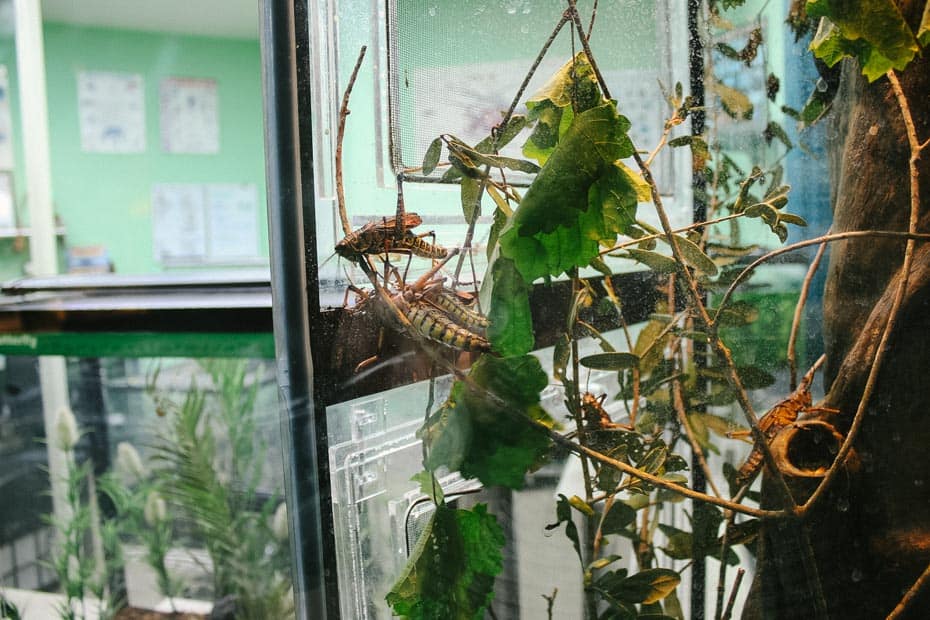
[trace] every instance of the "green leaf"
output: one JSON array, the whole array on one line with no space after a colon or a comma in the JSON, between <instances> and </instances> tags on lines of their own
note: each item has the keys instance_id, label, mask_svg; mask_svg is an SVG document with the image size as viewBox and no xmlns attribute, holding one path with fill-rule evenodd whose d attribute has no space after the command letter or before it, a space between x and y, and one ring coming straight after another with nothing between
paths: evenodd
<instances>
[{"instance_id":1,"label":"green leaf","mask_svg":"<svg viewBox=\"0 0 930 620\"><path fill-rule=\"evenodd\" d=\"M624 352L612 352L589 355L580 359L579 362L583 367L600 370L609 370L614 371L634 368L638 365L639 359L635 354Z\"/></svg>"},{"instance_id":2,"label":"green leaf","mask_svg":"<svg viewBox=\"0 0 930 620\"><path fill-rule=\"evenodd\" d=\"M719 324L727 326L741 326L748 325L756 321L759 316L758 308L749 302L745 301L734 301L725 306L719 317Z\"/></svg>"},{"instance_id":3,"label":"green leaf","mask_svg":"<svg viewBox=\"0 0 930 620\"><path fill-rule=\"evenodd\" d=\"M636 236L636 210L639 202L649 202L651 198L651 189L642 177L631 170L618 159L594 184L589 192L589 203L599 204L603 211L605 230L611 234L605 240L612 243L617 234Z\"/></svg>"},{"instance_id":4,"label":"green leaf","mask_svg":"<svg viewBox=\"0 0 930 620\"><path fill-rule=\"evenodd\" d=\"M528 120L526 116L521 114L513 114L506 127L501 128L497 127L498 139L496 144L497 150L501 149L512 141L527 125ZM482 153L492 153L494 145L492 136L488 136L474 146L476 150Z\"/></svg>"},{"instance_id":5,"label":"green leaf","mask_svg":"<svg viewBox=\"0 0 930 620\"><path fill-rule=\"evenodd\" d=\"M444 494L441 486L435 478L432 472L428 471L422 471L413 476L411 480L419 483L421 492L429 497L437 505L444 503Z\"/></svg>"},{"instance_id":6,"label":"green leaf","mask_svg":"<svg viewBox=\"0 0 930 620\"><path fill-rule=\"evenodd\" d=\"M494 261L492 269L492 286L490 306L488 313L489 322L488 337L493 349L502 355L522 355L532 350L535 342L533 331L532 315L529 302L529 286L517 270L513 261L503 256Z\"/></svg>"},{"instance_id":7,"label":"green leaf","mask_svg":"<svg viewBox=\"0 0 930 620\"><path fill-rule=\"evenodd\" d=\"M578 114L537 176L515 213L513 234L528 237L540 232L552 232L559 226L571 227L576 224L578 212L588 210L588 191L616 160L633 155L633 146L626 134L631 124L626 118L618 115L613 103L607 103Z\"/></svg>"},{"instance_id":8,"label":"green leaf","mask_svg":"<svg viewBox=\"0 0 930 620\"><path fill-rule=\"evenodd\" d=\"M577 495L573 495L572 497L568 498L568 502L572 507L588 517L591 517L595 515L594 511L588 503Z\"/></svg>"},{"instance_id":9,"label":"green leaf","mask_svg":"<svg viewBox=\"0 0 930 620\"><path fill-rule=\"evenodd\" d=\"M464 176L461 183L461 204L466 222L470 223L480 216L481 211L480 206L481 184L478 180Z\"/></svg>"},{"instance_id":10,"label":"green leaf","mask_svg":"<svg viewBox=\"0 0 930 620\"><path fill-rule=\"evenodd\" d=\"M598 570L602 569L611 564L623 558L622 556L614 554L598 559L590 563L587 567L589 571Z\"/></svg>"},{"instance_id":11,"label":"green leaf","mask_svg":"<svg viewBox=\"0 0 930 620\"><path fill-rule=\"evenodd\" d=\"M500 233L509 221L506 211L502 209L495 198L495 202L500 206L494 210L493 221L489 234L487 249L486 254L489 261L491 259L497 246ZM493 198L495 194L489 190L493 189L489 186L488 189Z\"/></svg>"},{"instance_id":12,"label":"green leaf","mask_svg":"<svg viewBox=\"0 0 930 620\"><path fill-rule=\"evenodd\" d=\"M425 154L422 165L422 174L426 176L430 175L436 167L439 161L443 142L441 137L437 137L430 144Z\"/></svg>"},{"instance_id":13,"label":"green leaf","mask_svg":"<svg viewBox=\"0 0 930 620\"><path fill-rule=\"evenodd\" d=\"M693 554L692 533L664 524L659 524L658 527L665 535L668 540L666 546L661 547L662 551L671 558L679 560L691 559Z\"/></svg>"},{"instance_id":14,"label":"green leaf","mask_svg":"<svg viewBox=\"0 0 930 620\"><path fill-rule=\"evenodd\" d=\"M798 215L790 213L785 212L781 212L778 218L780 222L792 224L800 226L807 226L806 220L802 217Z\"/></svg>"},{"instance_id":15,"label":"green leaf","mask_svg":"<svg viewBox=\"0 0 930 620\"><path fill-rule=\"evenodd\" d=\"M577 528L572 519L570 502L563 494L559 494L556 506L556 514L557 520L555 523L546 525L545 528L548 531L558 528L563 522L566 523L566 535L571 541L578 557L579 561L584 565L581 551L580 540Z\"/></svg>"},{"instance_id":16,"label":"green leaf","mask_svg":"<svg viewBox=\"0 0 930 620\"><path fill-rule=\"evenodd\" d=\"M770 121L763 132L763 136L769 146L774 139L778 139L788 150L794 147L789 137L781 125L774 121Z\"/></svg>"},{"instance_id":17,"label":"green leaf","mask_svg":"<svg viewBox=\"0 0 930 620\"><path fill-rule=\"evenodd\" d=\"M636 512L633 508L626 504L621 502L615 502L603 520L601 527L602 535L618 534L626 530L627 527L635 521Z\"/></svg>"},{"instance_id":18,"label":"green leaf","mask_svg":"<svg viewBox=\"0 0 930 620\"><path fill-rule=\"evenodd\" d=\"M842 57L851 56L858 58L863 74L872 82L890 69L903 70L913 59L919 48L912 32L903 17L894 0L862 0L852 3L845 0L809 0L806 7L809 16L822 18L817 34L811 44L811 50L829 66L836 64Z\"/></svg>"},{"instance_id":19,"label":"green leaf","mask_svg":"<svg viewBox=\"0 0 930 620\"><path fill-rule=\"evenodd\" d=\"M684 260L698 271L710 276L716 275L718 270L716 265L703 251L699 246L682 235L676 235L676 240L680 251Z\"/></svg>"},{"instance_id":20,"label":"green leaf","mask_svg":"<svg viewBox=\"0 0 930 620\"><path fill-rule=\"evenodd\" d=\"M625 602L649 604L656 602L666 597L677 587L681 580L680 575L675 571L667 569L656 568L642 571L625 579L612 594L617 598Z\"/></svg>"},{"instance_id":21,"label":"green leaf","mask_svg":"<svg viewBox=\"0 0 930 620\"><path fill-rule=\"evenodd\" d=\"M489 514L485 505L479 504L470 510L452 509L444 505L438 506L417 544L401 576L386 596L386 600L395 614L416 620L430 620L438 618L453 620L470 620L483 617L484 611L492 599L494 579L501 571L503 566L502 549L505 543L504 534L495 517Z\"/></svg>"},{"instance_id":22,"label":"green leaf","mask_svg":"<svg viewBox=\"0 0 930 620\"><path fill-rule=\"evenodd\" d=\"M599 254L599 241L607 236L604 218L600 205L594 204L588 210L577 215L577 224L569 227L560 226L550 233L540 232L531 237L523 237L516 234L513 227L503 232L500 241L502 255L513 259L517 269L528 284L537 279L560 275L576 267L584 267Z\"/></svg>"},{"instance_id":23,"label":"green leaf","mask_svg":"<svg viewBox=\"0 0 930 620\"><path fill-rule=\"evenodd\" d=\"M753 105L747 95L738 89L728 86L716 80L711 80L709 84L711 91L716 94L719 99L724 112L735 119L751 119L754 111Z\"/></svg>"},{"instance_id":24,"label":"green leaf","mask_svg":"<svg viewBox=\"0 0 930 620\"><path fill-rule=\"evenodd\" d=\"M549 102L558 107L562 108L571 106L574 97L577 110L584 111L600 104L603 100L600 93L596 76L584 52L578 52L573 59L568 61L532 96L525 102L530 112L531 121L538 105L544 102Z\"/></svg>"},{"instance_id":25,"label":"green leaf","mask_svg":"<svg viewBox=\"0 0 930 620\"><path fill-rule=\"evenodd\" d=\"M537 358L530 355L516 357L500 358L484 355L470 368L468 384L460 380L454 383L449 398L429 419L419 433L429 448L426 468L432 471L444 466L453 471L459 471L466 477L475 477L488 486L522 487L526 472L538 464L551 445L547 432L533 421L552 428L556 424L539 404L539 394L548 385L548 379Z\"/></svg>"},{"instance_id":26,"label":"green leaf","mask_svg":"<svg viewBox=\"0 0 930 620\"><path fill-rule=\"evenodd\" d=\"M646 250L634 249L625 249L626 254L632 259L645 265L658 273L673 273L677 270L678 266L675 260L670 257L660 253Z\"/></svg>"}]
</instances>

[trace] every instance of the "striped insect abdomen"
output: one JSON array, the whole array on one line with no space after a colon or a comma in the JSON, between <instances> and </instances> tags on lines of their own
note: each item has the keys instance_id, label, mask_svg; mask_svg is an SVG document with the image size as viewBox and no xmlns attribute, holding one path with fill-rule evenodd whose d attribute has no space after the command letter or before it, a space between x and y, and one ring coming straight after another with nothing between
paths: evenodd
<instances>
[{"instance_id":1,"label":"striped insect abdomen","mask_svg":"<svg viewBox=\"0 0 930 620\"><path fill-rule=\"evenodd\" d=\"M486 339L453 322L448 316L435 308L418 302L410 307L407 317L418 333L426 338L453 348L466 351L485 352L490 351L490 344Z\"/></svg>"},{"instance_id":2,"label":"striped insect abdomen","mask_svg":"<svg viewBox=\"0 0 930 620\"><path fill-rule=\"evenodd\" d=\"M456 323L478 334L483 334L489 326L489 322L486 317L466 306L455 297L454 293L450 293L443 290L428 298L429 301L446 314Z\"/></svg>"},{"instance_id":3,"label":"striped insect abdomen","mask_svg":"<svg viewBox=\"0 0 930 620\"><path fill-rule=\"evenodd\" d=\"M429 243L422 238L408 231L402 238L393 242L392 247L389 251L406 251L420 257L440 260L448 255L448 250L437 244Z\"/></svg>"}]
</instances>

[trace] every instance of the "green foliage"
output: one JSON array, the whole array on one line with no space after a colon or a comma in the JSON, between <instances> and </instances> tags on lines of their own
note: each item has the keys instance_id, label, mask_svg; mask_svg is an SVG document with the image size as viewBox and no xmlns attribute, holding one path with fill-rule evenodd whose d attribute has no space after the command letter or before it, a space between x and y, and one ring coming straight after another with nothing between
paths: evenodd
<instances>
[{"instance_id":1,"label":"green foliage","mask_svg":"<svg viewBox=\"0 0 930 620\"><path fill-rule=\"evenodd\" d=\"M58 609L62 618L68 620L82 620L90 616L86 605L94 598L100 605L95 616L101 620L112 619L124 602L110 585L115 575L122 569L123 563L115 522L100 519L96 494L96 482L89 460L77 465L74 446L80 434L71 411L59 415L59 424L63 416L69 420L74 430L74 442L63 442L56 449L62 450L65 466L65 518L45 515L44 520L56 529L59 545L53 554L51 565L66 599ZM92 546L95 536L99 542L104 557L96 557Z\"/></svg>"},{"instance_id":2,"label":"green foliage","mask_svg":"<svg viewBox=\"0 0 930 620\"><path fill-rule=\"evenodd\" d=\"M465 620L480 619L493 596L494 577L502 570L502 549L505 543L504 535L494 516L487 513L486 505L480 504L470 510L454 509L440 503L417 543L406 569L385 598L395 614L415 620Z\"/></svg>"},{"instance_id":3,"label":"green foliage","mask_svg":"<svg viewBox=\"0 0 930 620\"><path fill-rule=\"evenodd\" d=\"M838 0L808 0L807 11L809 16L822 18L817 34L811 44L811 50L830 67L845 57L854 57L858 59L863 73L870 81L874 81L891 69L903 70L919 51L918 42L900 12L894 0L864 0L854 3ZM922 30L918 34L925 36L926 32Z\"/></svg>"},{"instance_id":4,"label":"green foliage","mask_svg":"<svg viewBox=\"0 0 930 620\"><path fill-rule=\"evenodd\" d=\"M523 487L525 473L537 464L549 450L550 441L545 430L533 422L552 427L555 423L539 404L539 395L547 383L547 377L535 356L528 356L506 358L482 357L470 370L467 381L456 381L447 401L429 419L420 434L429 447L425 468L434 471L443 465L468 477L476 477L488 486Z\"/></svg>"},{"instance_id":5,"label":"green foliage","mask_svg":"<svg viewBox=\"0 0 930 620\"><path fill-rule=\"evenodd\" d=\"M256 441L255 399L258 383L250 378L250 368L243 360L209 360L202 363L217 394L209 398L207 390L192 383L181 406L171 409L167 420L169 428L161 435L155 447L158 483L175 512L186 517L205 544L214 568L214 596L218 599L227 595L235 595L237 616L244 619L285 618L294 612L288 592L290 588L287 551L271 530L271 515L279 501L272 496L255 508L258 485L265 466L265 448ZM228 448L220 449L219 435L223 437Z\"/></svg>"},{"instance_id":6,"label":"green foliage","mask_svg":"<svg viewBox=\"0 0 930 620\"><path fill-rule=\"evenodd\" d=\"M488 330L488 336L494 350L504 356L517 356L526 354L534 347L532 316L529 301L529 286L517 270L512 260L500 257L493 264L491 275L492 279L491 298L489 312L490 326Z\"/></svg>"}]
</instances>

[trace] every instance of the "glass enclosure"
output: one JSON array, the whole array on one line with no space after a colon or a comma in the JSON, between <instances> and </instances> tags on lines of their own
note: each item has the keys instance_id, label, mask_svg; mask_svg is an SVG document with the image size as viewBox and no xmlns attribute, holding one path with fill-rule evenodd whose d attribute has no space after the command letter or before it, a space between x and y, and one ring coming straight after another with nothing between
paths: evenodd
<instances>
[{"instance_id":1,"label":"glass enclosure","mask_svg":"<svg viewBox=\"0 0 930 620\"><path fill-rule=\"evenodd\" d=\"M924 446L929 433L923 374L929 366L927 210L930 172L930 4L925 0L613 0L222 0L115 3L104 0L0 0L0 456L0 617L284 619L481 618L921 618L930 607L930 493Z\"/></svg>"}]
</instances>

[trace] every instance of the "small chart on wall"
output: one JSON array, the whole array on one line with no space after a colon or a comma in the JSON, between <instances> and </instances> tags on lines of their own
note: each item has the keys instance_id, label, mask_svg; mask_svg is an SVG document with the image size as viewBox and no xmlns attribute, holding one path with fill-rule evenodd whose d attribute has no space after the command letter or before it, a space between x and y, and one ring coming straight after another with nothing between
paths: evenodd
<instances>
[{"instance_id":1,"label":"small chart on wall","mask_svg":"<svg viewBox=\"0 0 930 620\"><path fill-rule=\"evenodd\" d=\"M184 154L215 154L219 152L219 119L217 85L215 80L209 79L171 77L162 80L160 86L160 121L162 150L167 153Z\"/></svg>"},{"instance_id":2,"label":"small chart on wall","mask_svg":"<svg viewBox=\"0 0 930 620\"><path fill-rule=\"evenodd\" d=\"M143 153L146 149L145 124L144 81L141 74L98 71L80 71L77 78L78 105L82 151L94 153Z\"/></svg>"},{"instance_id":3,"label":"small chart on wall","mask_svg":"<svg viewBox=\"0 0 930 620\"><path fill-rule=\"evenodd\" d=\"M153 252L155 260L164 266L179 266L250 264L262 261L259 252L257 187L253 184L210 184L167 183L154 185L152 191Z\"/></svg>"}]
</instances>

